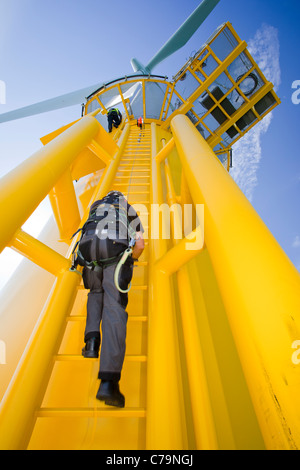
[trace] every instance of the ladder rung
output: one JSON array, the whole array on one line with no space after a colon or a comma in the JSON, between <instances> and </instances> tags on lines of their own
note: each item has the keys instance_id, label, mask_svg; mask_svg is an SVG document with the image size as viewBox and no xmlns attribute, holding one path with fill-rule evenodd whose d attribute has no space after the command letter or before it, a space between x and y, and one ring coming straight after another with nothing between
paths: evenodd
<instances>
[{"instance_id":1,"label":"ladder rung","mask_svg":"<svg viewBox=\"0 0 300 470\"><path fill-rule=\"evenodd\" d=\"M129 315L128 320L130 322L147 322L148 318L146 315L138 315L132 316L134 315ZM71 315L66 318L66 320L71 322L84 321L86 320L86 315Z\"/></svg>"},{"instance_id":2,"label":"ladder rung","mask_svg":"<svg viewBox=\"0 0 300 470\"><path fill-rule=\"evenodd\" d=\"M151 147L150 145L135 145L131 144L133 145L127 145L124 150L124 152L132 151L136 151L145 152L150 151Z\"/></svg>"},{"instance_id":3,"label":"ladder rung","mask_svg":"<svg viewBox=\"0 0 300 470\"><path fill-rule=\"evenodd\" d=\"M146 183L135 183L130 186L150 186L150 183L144 182ZM113 185L113 187L126 186L128 186L128 183L118 183L115 185Z\"/></svg>"},{"instance_id":4,"label":"ladder rung","mask_svg":"<svg viewBox=\"0 0 300 470\"><path fill-rule=\"evenodd\" d=\"M143 195L150 194L150 192L148 191L131 191L127 193L125 192L124 194L125 196L130 194L130 196L135 195Z\"/></svg>"},{"instance_id":5,"label":"ladder rung","mask_svg":"<svg viewBox=\"0 0 300 470\"><path fill-rule=\"evenodd\" d=\"M142 315L130 316L129 314L128 321L131 322L146 322L148 321L148 317L146 315Z\"/></svg>"},{"instance_id":6,"label":"ladder rung","mask_svg":"<svg viewBox=\"0 0 300 470\"><path fill-rule=\"evenodd\" d=\"M127 417L146 418L146 410L143 408L117 408L113 407L109 408L104 405L103 407L92 408L41 408L37 413L37 417L51 417L49 418L58 417L68 418L79 417L101 417L105 418L108 417L129 418Z\"/></svg>"},{"instance_id":7,"label":"ladder rung","mask_svg":"<svg viewBox=\"0 0 300 470\"><path fill-rule=\"evenodd\" d=\"M145 175L141 176L136 176L133 178L137 179L150 178L150 175ZM130 175L126 176L116 176L115 180L116 179L129 179L129 177ZM131 182L132 186L135 184Z\"/></svg>"},{"instance_id":8,"label":"ladder rung","mask_svg":"<svg viewBox=\"0 0 300 470\"><path fill-rule=\"evenodd\" d=\"M148 161L150 162L150 151L144 153L140 152L132 152L124 153L123 156L125 158L129 158L133 161L137 161L142 159L143 158Z\"/></svg>"},{"instance_id":9,"label":"ladder rung","mask_svg":"<svg viewBox=\"0 0 300 470\"><path fill-rule=\"evenodd\" d=\"M129 151L138 150L142 152L145 152L150 151L151 147L150 145L138 145L130 144L125 147L124 152Z\"/></svg>"},{"instance_id":10,"label":"ladder rung","mask_svg":"<svg viewBox=\"0 0 300 470\"><path fill-rule=\"evenodd\" d=\"M122 162L125 161L131 161L135 162L140 161L146 161L150 162L152 160L149 158L137 158L131 157L133 158L122 158L121 162L122 160Z\"/></svg>"},{"instance_id":11,"label":"ladder rung","mask_svg":"<svg viewBox=\"0 0 300 470\"><path fill-rule=\"evenodd\" d=\"M148 286L144 285L145 286L133 285L131 287L132 290L147 290ZM79 290L86 290L84 286L85 285L80 284L77 288ZM145 242L145 246L149 245L148 244L148 242ZM145 204L144 202L143 204Z\"/></svg>"},{"instance_id":12,"label":"ladder rung","mask_svg":"<svg viewBox=\"0 0 300 470\"><path fill-rule=\"evenodd\" d=\"M74 361L78 362L87 361L87 359L82 356L83 355L75 354L59 354L55 356L54 355L54 360L58 362L74 362ZM125 361L128 362L147 362L147 356L145 355L125 355ZM99 359L96 358L92 359L88 359L91 361L99 361L97 360Z\"/></svg>"},{"instance_id":13,"label":"ladder rung","mask_svg":"<svg viewBox=\"0 0 300 470\"><path fill-rule=\"evenodd\" d=\"M83 284L79 284L81 285L78 285L77 289L80 290L86 290Z\"/></svg>"},{"instance_id":14,"label":"ladder rung","mask_svg":"<svg viewBox=\"0 0 300 470\"><path fill-rule=\"evenodd\" d=\"M132 167L132 165L127 163L122 163L118 166L121 167ZM145 163L141 163L137 164L136 162L136 166L147 167L151 166Z\"/></svg>"},{"instance_id":15,"label":"ladder rung","mask_svg":"<svg viewBox=\"0 0 300 470\"><path fill-rule=\"evenodd\" d=\"M130 173L139 172L137 173L145 172L149 172L150 170L149 168L143 169L136 169L134 166L133 168L127 169L118 169L118 172L123 173L130 172L128 173L132 172Z\"/></svg>"},{"instance_id":16,"label":"ladder rung","mask_svg":"<svg viewBox=\"0 0 300 470\"><path fill-rule=\"evenodd\" d=\"M143 204L145 205L150 204L150 201L134 201L130 200L130 203L131 205L136 204Z\"/></svg>"}]
</instances>

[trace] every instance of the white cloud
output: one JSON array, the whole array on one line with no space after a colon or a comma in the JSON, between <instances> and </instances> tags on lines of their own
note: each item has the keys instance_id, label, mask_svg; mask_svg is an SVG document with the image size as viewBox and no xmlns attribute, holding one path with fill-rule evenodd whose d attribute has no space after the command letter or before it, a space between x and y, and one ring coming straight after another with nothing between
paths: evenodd
<instances>
[{"instance_id":1,"label":"white cloud","mask_svg":"<svg viewBox=\"0 0 300 470\"><path fill-rule=\"evenodd\" d=\"M268 130L272 120L272 113L270 113L258 124L233 146L233 161L234 167L230 173L233 178L250 201L252 200L254 191L258 183L257 174L262 155L261 144L261 138ZM248 49L267 79L273 83L275 91L279 88L281 81L280 58L280 46L278 36L278 30L271 26L264 24L260 28L256 33L254 38L249 41Z\"/></svg>"},{"instance_id":2,"label":"white cloud","mask_svg":"<svg viewBox=\"0 0 300 470\"><path fill-rule=\"evenodd\" d=\"M299 248L300 246L300 237L298 234L294 239L293 244L292 242L292 247L295 248Z\"/></svg>"}]
</instances>

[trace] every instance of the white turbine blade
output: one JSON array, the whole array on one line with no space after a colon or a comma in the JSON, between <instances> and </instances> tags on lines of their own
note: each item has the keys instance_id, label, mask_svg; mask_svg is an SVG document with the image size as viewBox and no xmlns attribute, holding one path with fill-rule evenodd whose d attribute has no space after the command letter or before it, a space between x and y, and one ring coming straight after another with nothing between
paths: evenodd
<instances>
[{"instance_id":1,"label":"white turbine blade","mask_svg":"<svg viewBox=\"0 0 300 470\"><path fill-rule=\"evenodd\" d=\"M118 95L114 97L105 105L106 109L113 108L111 107L115 107L120 104L123 103L122 99L120 95ZM131 87L123 94L123 98L124 100L132 98L133 95L135 94L136 90L140 85L140 83L136 83L138 84L135 84Z\"/></svg>"},{"instance_id":2,"label":"white turbine blade","mask_svg":"<svg viewBox=\"0 0 300 470\"><path fill-rule=\"evenodd\" d=\"M169 56L185 45L187 42L197 30L204 21L209 15L219 2L221 0L203 0L202 2L189 17L156 54L145 67L149 74L153 69L157 65ZM138 67L139 62L135 59L137 65Z\"/></svg>"},{"instance_id":3,"label":"white turbine blade","mask_svg":"<svg viewBox=\"0 0 300 470\"><path fill-rule=\"evenodd\" d=\"M69 93L34 104L5 113L0 114L0 123L18 119L38 114L71 106L78 104L82 104L85 100L85 98L98 89L104 84L100 83Z\"/></svg>"}]
</instances>

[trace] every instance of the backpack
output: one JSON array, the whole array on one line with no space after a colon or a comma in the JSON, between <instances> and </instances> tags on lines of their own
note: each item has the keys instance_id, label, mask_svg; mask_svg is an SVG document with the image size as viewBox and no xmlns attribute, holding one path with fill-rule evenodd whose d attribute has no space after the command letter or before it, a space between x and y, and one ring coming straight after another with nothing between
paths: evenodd
<instances>
[{"instance_id":1,"label":"backpack","mask_svg":"<svg viewBox=\"0 0 300 470\"><path fill-rule=\"evenodd\" d=\"M99 201L97 201L97 205L93 204L90 210L89 216L83 227L79 229L73 234L72 239L77 233L81 232L81 237L77 242L72 252L73 258L73 266L76 270L77 265L85 266L91 269L106 265L113 264L121 255L110 258L89 261L84 258L80 250L81 243L92 242L97 236L99 239L106 238L117 241L124 245L124 250L129 247L130 240L135 239L135 232L130 226L127 214L128 203L123 194L117 191L113 191Z\"/></svg>"}]
</instances>

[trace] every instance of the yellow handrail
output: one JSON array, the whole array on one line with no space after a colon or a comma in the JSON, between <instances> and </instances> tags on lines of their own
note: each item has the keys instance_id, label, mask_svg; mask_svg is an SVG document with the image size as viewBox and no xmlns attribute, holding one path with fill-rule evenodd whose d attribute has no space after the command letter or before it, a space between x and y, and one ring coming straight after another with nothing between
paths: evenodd
<instances>
[{"instance_id":1,"label":"yellow handrail","mask_svg":"<svg viewBox=\"0 0 300 470\"><path fill-rule=\"evenodd\" d=\"M65 317L69 314L75 298L76 290L81 278L77 273L67 270L59 275L47 307L35 328L31 338L1 403L0 412L0 450L25 450L36 418L36 413L43 397L43 386L51 371L51 365L53 357L61 339Z\"/></svg>"},{"instance_id":2,"label":"yellow handrail","mask_svg":"<svg viewBox=\"0 0 300 470\"><path fill-rule=\"evenodd\" d=\"M25 161L1 179L0 206L0 210L3 218L6 222L5 227L1 232L0 237L0 252L9 244L17 230L21 227L41 202L48 194L79 154L99 132L99 123L93 116L85 116L71 127Z\"/></svg>"},{"instance_id":3,"label":"yellow handrail","mask_svg":"<svg viewBox=\"0 0 300 470\"><path fill-rule=\"evenodd\" d=\"M216 277L226 310L261 430L267 448L289 449L298 448L300 440L300 400L292 400L298 373L291 360L291 347L300 330L300 275L238 187L219 162L209 146L197 131L186 116L178 115L172 120L171 127L185 177L188 182L191 195L194 203L205 203L205 243L211 258Z\"/></svg>"},{"instance_id":4,"label":"yellow handrail","mask_svg":"<svg viewBox=\"0 0 300 470\"><path fill-rule=\"evenodd\" d=\"M177 271L177 278L181 317L187 366L189 385L193 415L193 422L195 433L196 444L198 450L218 450L218 444L207 380L202 349L197 329L197 313L195 308L189 273L186 266L183 266L179 269L171 263L165 260L169 270ZM180 244L174 235L182 233L182 219L177 202L176 194L169 163L166 159L165 164L165 172L167 191L169 204L174 206L173 233L173 241L175 245ZM169 256L175 259L179 258L181 263L187 259L172 249ZM203 236L203 230L198 228L202 241L202 247L204 243ZM194 257L195 253L191 256Z\"/></svg>"},{"instance_id":5,"label":"yellow handrail","mask_svg":"<svg viewBox=\"0 0 300 470\"><path fill-rule=\"evenodd\" d=\"M149 315L151 319L149 326L148 381L147 448L184 449L186 445L187 435L184 408L182 397L182 379L179 364L179 354L177 326L172 303L172 290L170 276L192 259L201 251L204 245L202 234L202 229L199 225L194 232L195 237L188 236L176 244L171 249L167 250L166 240L162 237L151 239L152 255L150 261L150 283L149 287L151 291L149 307ZM160 164L174 147L174 141L170 141L158 154L157 149L156 125L152 123L152 191L151 195L152 211L155 204L163 205L163 196ZM188 249L194 238L202 240L196 249ZM168 177L173 199L175 199L169 174ZM160 236L164 228L160 227ZM179 219L175 213L175 221ZM151 224L155 223L152 216ZM210 447L216 447L212 443Z\"/></svg>"}]
</instances>

